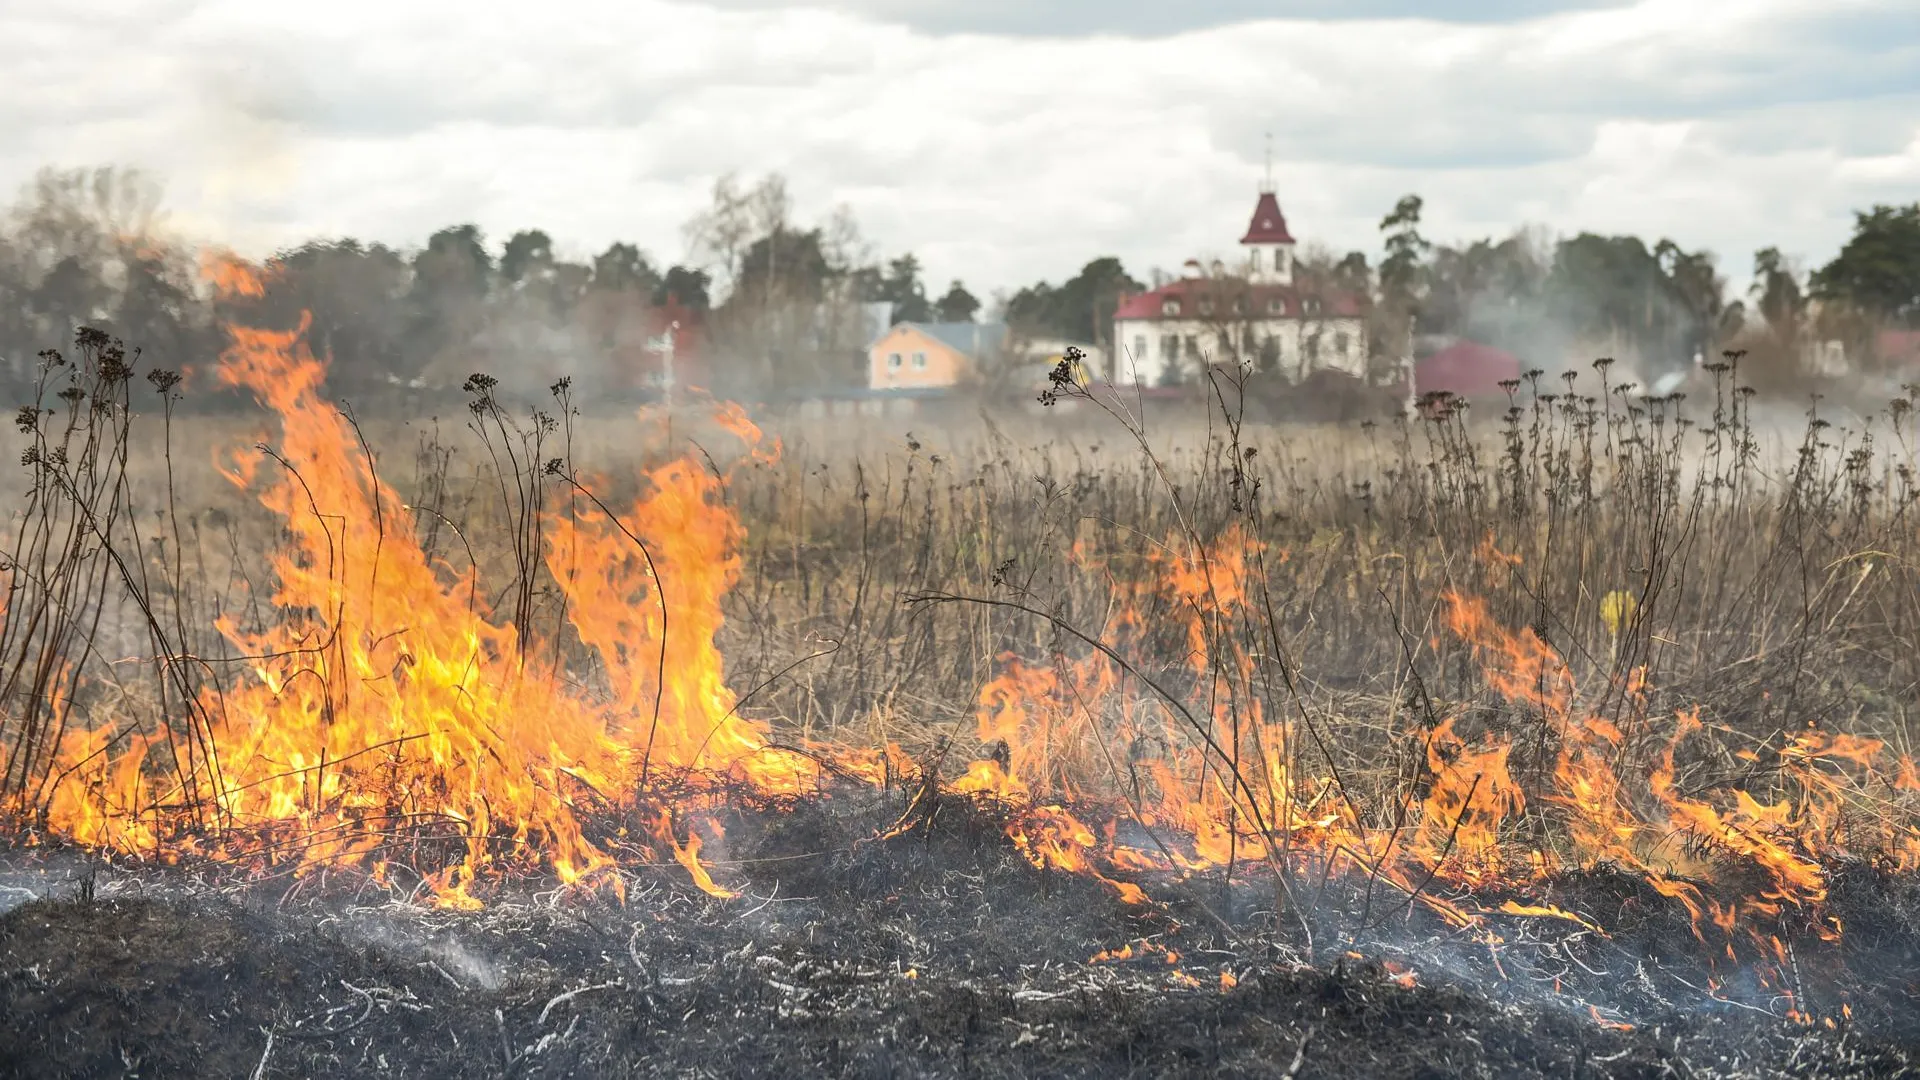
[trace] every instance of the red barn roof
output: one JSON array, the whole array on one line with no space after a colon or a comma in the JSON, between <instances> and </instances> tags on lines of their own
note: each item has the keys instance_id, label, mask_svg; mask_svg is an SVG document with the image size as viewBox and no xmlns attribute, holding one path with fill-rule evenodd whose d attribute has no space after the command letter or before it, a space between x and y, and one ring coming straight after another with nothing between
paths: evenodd
<instances>
[{"instance_id":1,"label":"red barn roof","mask_svg":"<svg viewBox=\"0 0 1920 1080\"><path fill-rule=\"evenodd\" d=\"M1271 192L1261 192L1247 232L1240 242L1244 244L1265 244L1269 243L1290 244L1296 243L1290 234L1275 195Z\"/></svg>"},{"instance_id":2,"label":"red barn roof","mask_svg":"<svg viewBox=\"0 0 1920 1080\"><path fill-rule=\"evenodd\" d=\"M1250 284L1237 278L1181 279L1143 293L1121 297L1113 318L1117 320L1138 320L1232 318L1254 319L1303 316L1303 301L1317 298L1322 306L1316 317L1358 317L1366 311L1362 296L1337 290L1318 291L1287 285ZM1216 307L1210 313L1201 313L1198 302L1211 299ZM1167 300L1178 301L1178 309L1170 314L1164 310ZM1236 299L1242 302L1242 311L1235 313L1231 306ZM1279 310L1273 310L1272 301L1279 301Z\"/></svg>"},{"instance_id":3,"label":"red barn roof","mask_svg":"<svg viewBox=\"0 0 1920 1080\"><path fill-rule=\"evenodd\" d=\"M1482 399L1506 395L1506 391L1499 385L1503 381L1521 378L1521 361L1512 354L1485 344L1464 340L1415 362L1414 380L1416 393L1423 394L1439 391L1446 391L1467 399Z\"/></svg>"}]
</instances>

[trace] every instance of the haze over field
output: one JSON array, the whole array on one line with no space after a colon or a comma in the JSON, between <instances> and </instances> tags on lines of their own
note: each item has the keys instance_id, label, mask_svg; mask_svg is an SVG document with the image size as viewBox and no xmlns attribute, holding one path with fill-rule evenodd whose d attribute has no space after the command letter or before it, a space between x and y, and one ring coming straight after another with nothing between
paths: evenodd
<instances>
[{"instance_id":1,"label":"haze over field","mask_svg":"<svg viewBox=\"0 0 1920 1080\"><path fill-rule=\"evenodd\" d=\"M1920 1075L1920 530L1920 23L1911 0L1428 0L816 0L559 0L510 8L445 0L0 0L0 401L11 421L0 511L0 1076L618 1076L1848 1078Z\"/></svg>"}]
</instances>

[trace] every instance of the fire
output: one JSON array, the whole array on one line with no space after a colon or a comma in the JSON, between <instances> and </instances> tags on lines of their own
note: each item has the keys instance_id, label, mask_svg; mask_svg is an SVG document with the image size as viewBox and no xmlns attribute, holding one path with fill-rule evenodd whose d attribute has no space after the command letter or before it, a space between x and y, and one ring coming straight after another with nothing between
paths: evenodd
<instances>
[{"instance_id":1,"label":"fire","mask_svg":"<svg viewBox=\"0 0 1920 1080\"><path fill-rule=\"evenodd\" d=\"M702 842L698 834L690 834L686 843L673 845L674 857L687 871L696 884L704 891L718 898L727 899L737 897L738 893L715 883L706 867L698 860Z\"/></svg>"},{"instance_id":2,"label":"fire","mask_svg":"<svg viewBox=\"0 0 1920 1080\"><path fill-rule=\"evenodd\" d=\"M616 505L592 495L616 485L561 470L551 476L537 556L561 599L564 623L521 628L483 602L477 568L434 559L414 537L410 508L378 474L350 419L322 397L325 367L305 346L305 321L290 331L233 326L218 377L252 394L278 418L278 444L223 469L278 519L287 540L273 556L265 619L216 623L240 670L208 676L184 736L98 727L64 738L45 809L48 827L85 844L154 856L213 858L259 872L355 864L385 876L406 867L447 907L475 906L502 872L547 872L567 885L621 891L618 857L673 860L707 893L733 897L700 856L725 838L709 811L728 792L799 796L824 786L823 769L876 781L901 771L894 748L774 745L767 728L739 714L718 646L723 600L741 578L743 526L725 504L727 472L705 458L681 457L645 470L635 496ZM1120 595L1094 649L1062 650L1043 662L1008 653L973 705L980 755L944 788L992 804L1018 853L1037 867L1102 881L1125 904L1149 903L1143 880L1262 866L1281 882L1365 880L1380 917L1420 904L1454 927L1480 929L1487 915L1556 919L1598 932L1592 920L1549 904L1510 900L1487 912L1458 897L1473 888L1518 894L1568 866L1615 865L1686 910L1701 941L1723 942L1789 912L1813 912L1827 896L1826 860L1853 850L1893 853L1901 868L1920 866L1920 772L1876 741L1807 728L1748 762L1768 780L1752 790L1690 781L1685 756L1709 721L1696 711L1652 715L1644 670L1613 674L1598 696L1538 631L1501 626L1480 598L1444 593L1437 624L1470 652L1489 689L1546 735L1530 760L1501 728L1464 712L1438 716L1397 737L1410 775L1396 791L1356 792L1313 748L1309 718L1283 705L1281 643L1257 634L1265 566L1284 557L1235 525L1205 544L1174 533L1129 567L1108 568L1089 535L1074 538L1072 564L1115 581ZM741 441L747 465L773 463L780 451L736 405L716 405L714 423ZM207 278L227 297L262 296L258 273L228 255L208 259ZM1619 593L1601 612L1616 637L1631 628L1639 610ZM590 652L591 680L566 665L562 641ZM1522 566L1488 537L1478 553L1490 566Z\"/></svg>"},{"instance_id":3,"label":"fire","mask_svg":"<svg viewBox=\"0 0 1920 1080\"><path fill-rule=\"evenodd\" d=\"M420 867L423 881L444 906L474 906L471 890L494 867L546 868L566 884L621 883L605 843L586 834L587 811L631 805L649 775L686 786L740 781L766 792L798 792L819 779L809 759L770 748L764 731L737 715L713 638L721 625L720 599L738 578L740 527L719 499L721 479L693 460L674 461L649 472L634 505L606 515L580 505L553 517L545 564L566 597L569 626L609 671L607 694L577 689L534 659L549 646L484 609L474 570L438 564L414 540L404 500L376 475L348 418L321 397L325 367L304 345L305 322L289 332L235 326L218 375L226 384L249 391L278 417L281 439L266 467L238 462L226 472L280 519L288 541L272 558L271 618L255 629L223 615L217 628L248 667L236 684L209 690L199 706L212 720L202 746L178 748L135 733L111 749L105 727L65 741L64 781L49 801L48 826L85 844L171 857L189 854L256 866L396 862L390 850L400 838L421 858L444 849L453 861ZM699 863L700 836L678 839L663 812L654 838L708 892L728 896ZM236 259L209 259L208 276L225 296L259 296L261 280ZM759 432L735 413L728 428L756 441ZM160 808L195 807L192 818Z\"/></svg>"},{"instance_id":4,"label":"fire","mask_svg":"<svg viewBox=\"0 0 1920 1080\"><path fill-rule=\"evenodd\" d=\"M1171 701L1142 700L1134 673L1098 651L1038 667L1012 656L980 696L979 735L998 755L975 763L955 786L1005 799L1119 806L1153 841L1079 843L1091 831L1059 825L1065 810L1049 807L1056 833L1077 839L1051 854L1053 864L1106 876L1196 872L1240 862L1266 862L1283 874L1344 871L1368 876L1457 926L1473 926L1482 915L1436 895L1432 886L1524 888L1569 865L1609 864L1639 873L1651 889L1686 908L1702 941L1723 940L1791 910L1813 911L1826 896L1824 858L1844 853L1840 838L1854 836L1862 850L1894 851L1903 866L1920 861L1909 794L1920 787L1911 762L1886 763L1879 742L1814 730L1792 735L1778 751L1776 791L1691 792L1676 777L1676 755L1705 725L1697 711L1672 716L1651 760L1637 759L1617 720L1585 709L1578 680L1560 653L1531 629L1509 630L1492 619L1484 602L1457 592L1445 594L1440 623L1471 649L1490 689L1546 726L1557 742L1550 783L1531 788L1513 774L1508 736L1468 731L1461 716L1446 716L1420 737L1425 777L1397 822L1355 802L1336 777L1303 769L1294 725L1266 713L1244 637L1228 631L1248 603L1248 569L1262 552L1258 543L1231 529L1213 545L1195 549L1169 539L1133 582L1130 602L1109 624L1118 648L1149 649L1150 605L1173 613L1184 647L1185 683ZM1660 720L1645 715L1646 675L1633 670L1612 695L1640 731L1658 730ZM1506 901L1499 914L1557 919L1600 932L1591 920L1549 905ZM1550 813L1561 839L1544 847L1515 833L1523 816ZM1496 565L1516 564L1488 540L1480 555ZM1083 542L1075 547L1076 563L1098 570L1098 559ZM1708 895L1708 883L1741 881L1732 895ZM1898 809L1879 790L1907 801Z\"/></svg>"},{"instance_id":5,"label":"fire","mask_svg":"<svg viewBox=\"0 0 1920 1080\"><path fill-rule=\"evenodd\" d=\"M1152 958L1169 966L1179 964L1180 953L1154 941L1141 940L1137 942L1130 942L1117 949L1100 951L1089 958L1088 964L1111 964Z\"/></svg>"},{"instance_id":6,"label":"fire","mask_svg":"<svg viewBox=\"0 0 1920 1080\"><path fill-rule=\"evenodd\" d=\"M1599 1010L1597 1006L1589 1005L1588 1010L1591 1017L1598 1026L1606 1029L1626 1033L1634 1030L1634 1025L1606 1018Z\"/></svg>"},{"instance_id":7,"label":"fire","mask_svg":"<svg viewBox=\"0 0 1920 1080\"><path fill-rule=\"evenodd\" d=\"M201 278L213 288L215 296L223 299L244 298L257 298L265 295L265 285L260 268L253 266L229 251L210 249L203 254L200 263Z\"/></svg>"},{"instance_id":8,"label":"fire","mask_svg":"<svg viewBox=\"0 0 1920 1080\"><path fill-rule=\"evenodd\" d=\"M1557 730L1563 730L1570 717L1576 686L1572 674L1558 652L1544 642L1531 627L1514 633L1492 621L1482 601L1451 591L1444 596L1447 607L1443 614L1446 626L1455 635L1471 644L1482 663L1482 672L1490 687L1509 701L1535 708Z\"/></svg>"},{"instance_id":9,"label":"fire","mask_svg":"<svg viewBox=\"0 0 1920 1080\"><path fill-rule=\"evenodd\" d=\"M743 407L734 402L717 402L713 414L713 420L716 425L741 441L748 449L751 458L754 462L765 465L772 465L779 461L782 451L781 442L777 439L768 440L761 428L748 417Z\"/></svg>"},{"instance_id":10,"label":"fire","mask_svg":"<svg viewBox=\"0 0 1920 1080\"><path fill-rule=\"evenodd\" d=\"M1135 582L1132 603L1113 620L1123 643L1146 637L1154 623L1142 610L1156 601L1178 620L1188 692L1156 708L1131 694L1126 670L1102 653L1036 667L1011 656L980 696L978 735L1001 756L976 762L955 786L1005 799L1120 804L1153 842L1080 844L1048 852L1051 863L1098 874L1192 872L1241 863L1267 863L1289 874L1312 866L1371 874L1462 926L1472 917L1420 887L1437 876L1462 885L1490 879L1507 870L1501 825L1521 813L1526 799L1507 767L1507 745L1459 736L1450 720L1428 735L1424 749L1431 783L1409 830L1370 828L1335 776L1305 774L1299 763L1299 739L1292 723L1269 716L1255 678L1257 661L1231 627L1246 613L1250 576L1262 547L1235 528L1207 547L1193 548L1172 538L1148 559L1149 574ZM1064 827L1058 806L1049 808L1056 835L1089 836L1091 830Z\"/></svg>"},{"instance_id":11,"label":"fire","mask_svg":"<svg viewBox=\"0 0 1920 1080\"><path fill-rule=\"evenodd\" d=\"M1549 904L1523 904L1517 901L1509 900L1501 905L1498 910L1503 913L1517 916L1558 919L1570 922L1605 936L1605 931L1590 921L1578 915Z\"/></svg>"}]
</instances>

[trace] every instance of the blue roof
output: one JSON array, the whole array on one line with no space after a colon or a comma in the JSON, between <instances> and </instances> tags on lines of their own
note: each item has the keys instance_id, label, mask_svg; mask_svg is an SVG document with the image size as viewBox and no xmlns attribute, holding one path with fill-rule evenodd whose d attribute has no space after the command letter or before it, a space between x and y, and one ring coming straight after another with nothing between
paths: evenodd
<instances>
[{"instance_id":1,"label":"blue roof","mask_svg":"<svg viewBox=\"0 0 1920 1080\"><path fill-rule=\"evenodd\" d=\"M923 333L975 360L1002 348L1008 339L1008 327L1002 323L952 322L924 323L910 322L903 324Z\"/></svg>"}]
</instances>

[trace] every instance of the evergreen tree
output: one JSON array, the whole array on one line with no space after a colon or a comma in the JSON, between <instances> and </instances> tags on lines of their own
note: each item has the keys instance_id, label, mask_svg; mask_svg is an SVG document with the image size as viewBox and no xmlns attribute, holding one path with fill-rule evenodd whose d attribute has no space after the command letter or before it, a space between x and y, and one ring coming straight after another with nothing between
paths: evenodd
<instances>
[{"instance_id":1,"label":"evergreen tree","mask_svg":"<svg viewBox=\"0 0 1920 1080\"><path fill-rule=\"evenodd\" d=\"M980 301L964 288L963 284L958 280L954 280L947 291L935 304L935 313L941 322L971 322L982 305Z\"/></svg>"}]
</instances>

